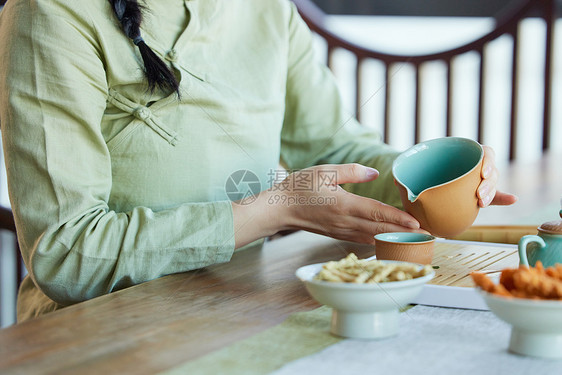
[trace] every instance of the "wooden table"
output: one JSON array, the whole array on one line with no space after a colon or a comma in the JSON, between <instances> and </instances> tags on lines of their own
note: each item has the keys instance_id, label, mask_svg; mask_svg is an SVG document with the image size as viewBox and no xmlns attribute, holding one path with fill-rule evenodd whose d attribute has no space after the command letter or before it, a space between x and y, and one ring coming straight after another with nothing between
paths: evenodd
<instances>
[{"instance_id":1,"label":"wooden table","mask_svg":"<svg viewBox=\"0 0 562 375\"><path fill-rule=\"evenodd\" d=\"M362 258L373 254L372 247L347 243L308 233L299 232L270 242L261 250L251 249L236 253L230 263L212 266L202 270L169 276L88 301L0 331L0 373L54 373L58 374L73 373L153 373L176 366L253 335L283 321L289 314L318 307L294 275L295 270L302 265L342 258L352 249ZM506 223L508 218L523 217L540 204L556 205L561 194L562 176L558 157L551 156L540 163L527 166L523 164L504 173L503 189L520 195L520 202L510 208L500 207L483 210L480 215L488 215L487 219L494 223ZM474 255L472 267L493 266L479 261L490 258ZM465 276L443 280L445 284L468 282ZM553 220L558 208L557 204L553 209Z\"/></svg>"},{"instance_id":2,"label":"wooden table","mask_svg":"<svg viewBox=\"0 0 562 375\"><path fill-rule=\"evenodd\" d=\"M183 363L255 334L281 322L291 313L313 309L320 306L309 297L304 288L293 274L302 265L338 259L353 251L361 258L373 255L374 247L344 242L305 232L298 232L283 238L267 242L263 249L251 249L235 253L230 263L212 266L202 270L168 276L66 308L33 320L0 331L0 373L54 373L58 374L75 373L154 373ZM467 249L468 259L464 255L457 257L479 268L495 267L480 261L491 258L473 254L475 249ZM436 249L436 258L441 265L444 258L441 250ZM468 278L456 277L458 283L466 285ZM449 278L445 284L451 284L453 279ZM496 258L505 260L505 254Z\"/></svg>"}]
</instances>

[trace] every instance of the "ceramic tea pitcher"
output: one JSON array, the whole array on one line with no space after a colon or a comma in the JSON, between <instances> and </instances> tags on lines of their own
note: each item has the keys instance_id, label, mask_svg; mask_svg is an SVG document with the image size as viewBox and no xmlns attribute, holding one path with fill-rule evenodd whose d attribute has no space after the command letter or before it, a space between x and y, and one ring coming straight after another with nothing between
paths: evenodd
<instances>
[{"instance_id":1,"label":"ceramic tea pitcher","mask_svg":"<svg viewBox=\"0 0 562 375\"><path fill-rule=\"evenodd\" d=\"M418 220L422 228L428 231L435 236L452 237L461 233L473 223L479 211L478 200L476 191L481 181L481 173L483 158L483 147L473 140L457 137L445 137L422 142L407 150L398 156L393 165L393 175L399 190L404 209Z\"/></svg>"},{"instance_id":2,"label":"ceramic tea pitcher","mask_svg":"<svg viewBox=\"0 0 562 375\"><path fill-rule=\"evenodd\" d=\"M547 222L538 227L538 235L528 235L521 238L519 242L519 250L520 264L529 266L534 266L539 259L545 268L551 266L557 263L562 263L562 220ZM560 215L562 219L562 209Z\"/></svg>"}]
</instances>

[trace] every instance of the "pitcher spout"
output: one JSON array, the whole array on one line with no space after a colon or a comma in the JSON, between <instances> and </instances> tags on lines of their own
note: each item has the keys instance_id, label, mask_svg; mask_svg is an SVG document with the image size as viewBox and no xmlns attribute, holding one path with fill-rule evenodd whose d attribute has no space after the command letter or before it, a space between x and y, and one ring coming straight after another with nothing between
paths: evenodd
<instances>
[{"instance_id":1,"label":"pitcher spout","mask_svg":"<svg viewBox=\"0 0 562 375\"><path fill-rule=\"evenodd\" d=\"M414 202L418 199L419 195L414 194L408 187L406 187L408 200L413 203Z\"/></svg>"}]
</instances>

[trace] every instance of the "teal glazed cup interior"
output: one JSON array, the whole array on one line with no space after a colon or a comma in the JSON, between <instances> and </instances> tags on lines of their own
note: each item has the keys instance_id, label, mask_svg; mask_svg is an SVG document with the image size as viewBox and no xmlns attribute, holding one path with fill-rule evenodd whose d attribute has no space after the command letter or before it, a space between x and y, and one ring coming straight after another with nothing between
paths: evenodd
<instances>
[{"instance_id":1,"label":"teal glazed cup interior","mask_svg":"<svg viewBox=\"0 0 562 375\"><path fill-rule=\"evenodd\" d=\"M419 143L399 155L393 164L393 175L399 190L404 209L418 220L422 228L437 236L450 237L460 234L474 222L479 210L476 192L481 180L481 173L483 157L483 148L479 143L469 139L457 137L445 137Z\"/></svg>"}]
</instances>

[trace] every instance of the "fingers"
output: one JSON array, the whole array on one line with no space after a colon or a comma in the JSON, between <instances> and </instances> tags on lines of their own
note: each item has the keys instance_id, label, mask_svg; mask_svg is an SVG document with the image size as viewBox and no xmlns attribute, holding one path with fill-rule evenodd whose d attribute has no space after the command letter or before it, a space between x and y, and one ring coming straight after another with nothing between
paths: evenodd
<instances>
[{"instance_id":1,"label":"fingers","mask_svg":"<svg viewBox=\"0 0 562 375\"><path fill-rule=\"evenodd\" d=\"M374 244L374 236L379 233L398 232L414 232L418 233L429 234L428 232L422 229L414 229L391 223L373 221L355 217L347 217L346 220L339 223L333 227L319 227L312 229L313 232L331 236L331 237L343 240L361 243Z\"/></svg>"},{"instance_id":2,"label":"fingers","mask_svg":"<svg viewBox=\"0 0 562 375\"><path fill-rule=\"evenodd\" d=\"M416 232L429 234L421 228L417 220L407 213L398 209L375 200L348 193L338 196L337 204L333 206L326 206L321 215L315 217L306 217L302 225L307 230L326 235L339 239L363 243L373 243L375 234L390 232Z\"/></svg>"},{"instance_id":3,"label":"fingers","mask_svg":"<svg viewBox=\"0 0 562 375\"><path fill-rule=\"evenodd\" d=\"M492 148L483 145L484 153L483 164L481 173L482 181L477 191L478 203L480 207L487 207L492 201L496 192L496 187L498 180L498 172L495 166L495 154Z\"/></svg>"},{"instance_id":4,"label":"fingers","mask_svg":"<svg viewBox=\"0 0 562 375\"><path fill-rule=\"evenodd\" d=\"M481 175L483 179L487 179L495 172L497 175L497 171L495 165L495 152L491 147L487 146L483 146L484 153L482 170Z\"/></svg>"},{"instance_id":5,"label":"fingers","mask_svg":"<svg viewBox=\"0 0 562 375\"><path fill-rule=\"evenodd\" d=\"M412 216L404 211L375 200L363 197L352 195L348 205L349 209L349 215L376 223L381 223L392 224L408 230L415 230L420 228L419 222Z\"/></svg>"},{"instance_id":6,"label":"fingers","mask_svg":"<svg viewBox=\"0 0 562 375\"><path fill-rule=\"evenodd\" d=\"M319 205L321 204L302 206L296 205L291 207L287 214L289 227L301 229L330 236L335 238L362 243L373 243L375 234L386 232L413 232L428 233L421 229L417 220L407 213L396 208L372 199L363 197L346 192L338 185L346 183L357 183L370 181L378 177L378 171L358 164L345 164L341 165L321 165L307 169L317 175L315 186L319 189L309 194L322 196L328 194L335 199L333 204ZM335 185L338 189L325 189Z\"/></svg>"},{"instance_id":7,"label":"fingers","mask_svg":"<svg viewBox=\"0 0 562 375\"><path fill-rule=\"evenodd\" d=\"M477 191L478 205L483 208L491 204L496 205L511 205L517 201L517 197L511 194L501 192L497 192L496 188L499 178L499 173L495 165L495 152L490 146L483 146L484 152L483 164L481 176L482 177L482 181L479 186Z\"/></svg>"},{"instance_id":8,"label":"fingers","mask_svg":"<svg viewBox=\"0 0 562 375\"><path fill-rule=\"evenodd\" d=\"M498 173L494 168L490 174L487 179L483 179L478 188L477 193L478 199L478 203L480 207L485 207L489 205L492 201L496 193L496 187L498 179Z\"/></svg>"},{"instance_id":9,"label":"fingers","mask_svg":"<svg viewBox=\"0 0 562 375\"><path fill-rule=\"evenodd\" d=\"M332 165L324 165L313 167L321 174L329 174L334 175L336 184L354 183L358 183L371 181L377 178L380 173L375 169L355 163L350 164Z\"/></svg>"},{"instance_id":10,"label":"fingers","mask_svg":"<svg viewBox=\"0 0 562 375\"><path fill-rule=\"evenodd\" d=\"M408 227L406 227L392 223L384 222L375 222L367 220L362 220L358 222L357 226L360 231L367 234L371 236L371 240L373 240L374 235L381 233L400 232L413 232L427 234L431 234L424 230L419 228L415 229Z\"/></svg>"},{"instance_id":11,"label":"fingers","mask_svg":"<svg viewBox=\"0 0 562 375\"><path fill-rule=\"evenodd\" d=\"M510 205L515 203L518 199L515 195L498 191L497 191L494 198L491 203L493 205Z\"/></svg>"}]
</instances>

